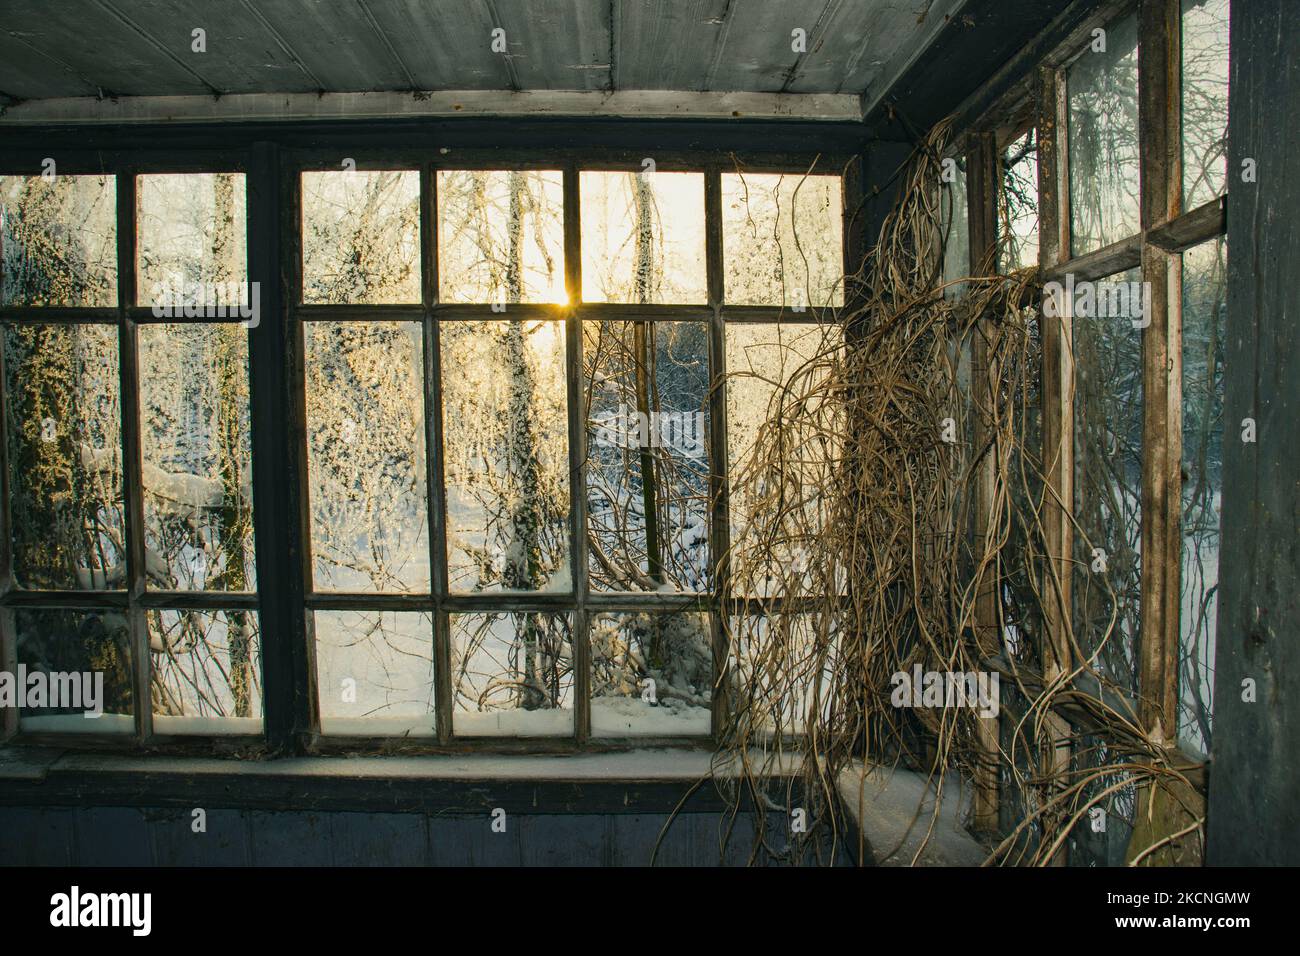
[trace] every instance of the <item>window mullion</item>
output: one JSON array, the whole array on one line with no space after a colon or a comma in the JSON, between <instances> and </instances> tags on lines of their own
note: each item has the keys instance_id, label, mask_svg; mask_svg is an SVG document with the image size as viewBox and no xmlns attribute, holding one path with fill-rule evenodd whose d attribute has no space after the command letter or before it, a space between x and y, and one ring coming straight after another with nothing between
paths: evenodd
<instances>
[{"instance_id":1,"label":"window mullion","mask_svg":"<svg viewBox=\"0 0 1300 956\"><path fill-rule=\"evenodd\" d=\"M569 305L566 316L566 370L570 489L570 558L571 576L576 602L571 628L572 666L574 670L574 732L579 745L584 744L589 737L591 720L591 678L589 621L586 607L588 590L586 455L586 417L583 356L581 238L579 172L576 163L565 164L563 182L565 280Z\"/></svg>"},{"instance_id":2,"label":"window mullion","mask_svg":"<svg viewBox=\"0 0 1300 956\"><path fill-rule=\"evenodd\" d=\"M123 460L122 467L123 492L126 515L126 553L129 631L131 643L132 684L137 737L143 742L152 735L152 712L150 704L150 656L146 614L139 604L147 583L145 553L139 394L140 378L136 323L128 314L136 299L136 177L132 168L118 168L116 188L120 403Z\"/></svg>"}]
</instances>

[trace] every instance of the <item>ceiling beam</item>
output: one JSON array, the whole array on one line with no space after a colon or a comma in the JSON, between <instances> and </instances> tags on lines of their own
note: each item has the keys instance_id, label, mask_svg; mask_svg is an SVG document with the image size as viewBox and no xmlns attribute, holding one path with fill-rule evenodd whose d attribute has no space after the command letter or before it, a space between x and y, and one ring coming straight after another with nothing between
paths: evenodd
<instances>
[{"instance_id":1,"label":"ceiling beam","mask_svg":"<svg viewBox=\"0 0 1300 956\"><path fill-rule=\"evenodd\" d=\"M92 97L29 100L0 111L0 126L260 121L320 121L463 116L576 117L603 118L796 120L822 122L861 122L861 102L856 94L735 93L642 90L598 91L473 91L253 94L229 94L215 99L204 95L123 97L102 100Z\"/></svg>"}]
</instances>

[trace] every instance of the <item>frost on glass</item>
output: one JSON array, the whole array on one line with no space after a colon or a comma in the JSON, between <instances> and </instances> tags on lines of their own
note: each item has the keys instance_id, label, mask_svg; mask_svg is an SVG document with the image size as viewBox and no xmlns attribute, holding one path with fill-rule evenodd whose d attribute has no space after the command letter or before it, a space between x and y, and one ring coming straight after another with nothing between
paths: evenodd
<instances>
[{"instance_id":1,"label":"frost on glass","mask_svg":"<svg viewBox=\"0 0 1300 956\"><path fill-rule=\"evenodd\" d=\"M1038 142L1036 129L1032 127L1004 147L1000 160L1001 179L998 214L998 264L1000 272L1007 273L1024 268L1037 268L1039 255Z\"/></svg>"},{"instance_id":2,"label":"frost on glass","mask_svg":"<svg viewBox=\"0 0 1300 956\"><path fill-rule=\"evenodd\" d=\"M377 592L428 592L431 579L428 547L422 331L419 322L309 322L305 324L306 407L312 553L315 585L318 590Z\"/></svg>"},{"instance_id":3,"label":"frost on glass","mask_svg":"<svg viewBox=\"0 0 1300 956\"><path fill-rule=\"evenodd\" d=\"M573 731L573 660L570 622L568 614L528 612L512 613L459 614L451 616L451 639L453 703L453 733L458 736L570 736Z\"/></svg>"},{"instance_id":4,"label":"frost on glass","mask_svg":"<svg viewBox=\"0 0 1300 956\"><path fill-rule=\"evenodd\" d=\"M707 735L711 730L712 640L708 614L696 612L602 612L592 616L590 637L592 678L591 734L598 737Z\"/></svg>"},{"instance_id":5,"label":"frost on glass","mask_svg":"<svg viewBox=\"0 0 1300 956\"><path fill-rule=\"evenodd\" d=\"M1086 317L1076 314L1073 320L1075 376L1075 529L1076 571L1074 584L1075 630L1078 642L1097 670L1121 690L1136 695L1141 589L1140 568L1143 428L1142 333L1129 317ZM1133 283L1142 280L1139 269L1104 281Z\"/></svg>"},{"instance_id":6,"label":"frost on glass","mask_svg":"<svg viewBox=\"0 0 1300 956\"><path fill-rule=\"evenodd\" d=\"M450 588L458 592L515 591L567 591L572 587L569 565L569 478L564 327L562 322L504 320L479 322L448 321L440 325L448 572Z\"/></svg>"},{"instance_id":7,"label":"frost on glass","mask_svg":"<svg viewBox=\"0 0 1300 956\"><path fill-rule=\"evenodd\" d=\"M506 171L440 170L437 177L438 209L439 300L443 302L474 303L566 303L564 265L563 173L554 170Z\"/></svg>"},{"instance_id":8,"label":"frost on glass","mask_svg":"<svg viewBox=\"0 0 1300 956\"><path fill-rule=\"evenodd\" d=\"M1182 0L1182 133L1184 210L1190 210L1220 196L1225 190L1226 182L1229 73L1229 0Z\"/></svg>"},{"instance_id":9,"label":"frost on glass","mask_svg":"<svg viewBox=\"0 0 1300 956\"><path fill-rule=\"evenodd\" d=\"M0 305L23 306L115 307L117 303L116 228L116 182L113 176L56 175L52 180L41 177L0 177Z\"/></svg>"},{"instance_id":10,"label":"frost on glass","mask_svg":"<svg viewBox=\"0 0 1300 956\"><path fill-rule=\"evenodd\" d=\"M590 302L677 304L707 302L703 174L670 171L646 173L583 171L580 176L582 239L582 300Z\"/></svg>"},{"instance_id":11,"label":"frost on glass","mask_svg":"<svg viewBox=\"0 0 1300 956\"><path fill-rule=\"evenodd\" d=\"M146 174L137 178L138 225L138 300L145 305L185 304L194 306L229 305L242 300L229 297L229 286L247 281L245 176L238 173Z\"/></svg>"},{"instance_id":12,"label":"frost on glass","mask_svg":"<svg viewBox=\"0 0 1300 956\"><path fill-rule=\"evenodd\" d=\"M303 172L302 176L302 296L306 304L381 304L420 303L421 297L419 175L415 170Z\"/></svg>"},{"instance_id":13,"label":"frost on glass","mask_svg":"<svg viewBox=\"0 0 1300 956\"><path fill-rule=\"evenodd\" d=\"M1104 53L1087 48L1068 70L1068 136L1072 254L1076 256L1104 247L1140 231L1139 179L1140 169L1138 122L1138 28L1135 14L1106 26Z\"/></svg>"},{"instance_id":14,"label":"frost on glass","mask_svg":"<svg viewBox=\"0 0 1300 956\"><path fill-rule=\"evenodd\" d=\"M318 703L322 733L341 735L433 736L436 732L433 629L432 618L427 612L351 611L316 611L314 617Z\"/></svg>"},{"instance_id":15,"label":"frost on glass","mask_svg":"<svg viewBox=\"0 0 1300 956\"><path fill-rule=\"evenodd\" d=\"M842 185L839 175L728 173L721 175L723 251L726 301L731 304L821 308L843 304Z\"/></svg>"},{"instance_id":16,"label":"frost on glass","mask_svg":"<svg viewBox=\"0 0 1300 956\"><path fill-rule=\"evenodd\" d=\"M733 485L730 497L730 525L734 567L746 569L746 578L732 580L737 594L764 595L775 592L783 579L793 575L806 586L818 569L808 567L806 541L793 536L795 531L772 519L772 495L783 495L782 506L788 514L801 510L808 520L797 525L800 530L826 519L819 489L833 487L839 451L826 443L826 430L792 428L789 417L799 388L794 383L795 375L825 375L825 364L843 344L838 327L767 323L731 323L726 328L728 474L746 474L752 479ZM756 456L759 432L779 425L786 431L783 489L753 477L770 463Z\"/></svg>"},{"instance_id":17,"label":"frost on glass","mask_svg":"<svg viewBox=\"0 0 1300 956\"><path fill-rule=\"evenodd\" d=\"M966 160L964 156L953 157L953 181L944 183L940 195L940 213L941 245L943 257L942 281L945 285L945 297L959 296L964 290L964 284L956 281L971 275L969 224Z\"/></svg>"},{"instance_id":18,"label":"frost on glass","mask_svg":"<svg viewBox=\"0 0 1300 956\"><path fill-rule=\"evenodd\" d=\"M151 660L151 701L154 729L158 734L261 733L262 726L261 646L258 613L248 610L152 610L147 612Z\"/></svg>"},{"instance_id":19,"label":"frost on glass","mask_svg":"<svg viewBox=\"0 0 1300 956\"><path fill-rule=\"evenodd\" d=\"M37 589L119 589L127 587L125 552L119 386L118 331L114 325L23 325L4 328L5 384L13 571L18 587Z\"/></svg>"},{"instance_id":20,"label":"frost on glass","mask_svg":"<svg viewBox=\"0 0 1300 956\"><path fill-rule=\"evenodd\" d=\"M1202 754L1208 754L1213 712L1212 698L1216 644L1216 626L1223 477L1224 373L1226 327L1226 242L1220 239L1197 246L1183 254L1182 317L1182 549L1179 671L1180 716L1179 739Z\"/></svg>"},{"instance_id":21,"label":"frost on glass","mask_svg":"<svg viewBox=\"0 0 1300 956\"><path fill-rule=\"evenodd\" d=\"M708 591L709 562L708 328L704 323L592 321L584 324L588 420L587 490L589 579L594 590Z\"/></svg>"},{"instance_id":22,"label":"frost on glass","mask_svg":"<svg viewBox=\"0 0 1300 956\"><path fill-rule=\"evenodd\" d=\"M94 734L134 732L131 666L131 643L126 612L119 610L16 610L15 618L17 662L29 675L35 672L72 674L99 673L103 675L102 702L103 716L87 719L84 709L40 707L27 708L20 712L20 730L33 733L51 731Z\"/></svg>"},{"instance_id":23,"label":"frost on glass","mask_svg":"<svg viewBox=\"0 0 1300 956\"><path fill-rule=\"evenodd\" d=\"M241 324L147 324L139 328L140 406L147 574L149 586L163 589L255 591L247 331Z\"/></svg>"}]
</instances>

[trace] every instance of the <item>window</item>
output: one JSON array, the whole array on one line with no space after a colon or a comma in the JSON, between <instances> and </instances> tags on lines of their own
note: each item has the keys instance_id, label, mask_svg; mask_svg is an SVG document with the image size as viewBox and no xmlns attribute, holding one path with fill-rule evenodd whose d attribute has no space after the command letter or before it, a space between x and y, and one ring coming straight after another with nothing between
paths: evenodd
<instances>
[{"instance_id":1,"label":"window","mask_svg":"<svg viewBox=\"0 0 1300 956\"><path fill-rule=\"evenodd\" d=\"M1224 388L1224 361L1226 346L1226 240L1220 239L1193 247L1183 254L1182 299L1182 524L1179 674L1179 738L1198 752L1208 754L1212 721L1220 526L1223 488Z\"/></svg>"},{"instance_id":2,"label":"window","mask_svg":"<svg viewBox=\"0 0 1300 956\"><path fill-rule=\"evenodd\" d=\"M1181 128L1183 164L1183 208L1190 210L1221 195L1226 189L1228 86L1228 32L1229 0L1182 0Z\"/></svg>"},{"instance_id":3,"label":"window","mask_svg":"<svg viewBox=\"0 0 1300 956\"><path fill-rule=\"evenodd\" d=\"M162 737L195 734L257 735L262 731L263 695L252 482L246 227L244 175L234 172L144 174L128 178L79 175L0 179L4 205L4 306L30 309L5 314L3 337L9 536L5 551L25 607L10 617L17 660L31 670L103 674L103 716L93 721L73 712L22 713L23 733L123 734ZM136 230L120 245L118 210L134 206ZM135 291L139 307L119 301L119 284Z\"/></svg>"},{"instance_id":4,"label":"window","mask_svg":"<svg viewBox=\"0 0 1300 956\"><path fill-rule=\"evenodd\" d=\"M1004 146L999 158L1000 184L998 219L998 264L1000 273L1008 273L1019 269L1036 267L1038 263L1038 146L1036 129L1031 127Z\"/></svg>"},{"instance_id":5,"label":"window","mask_svg":"<svg viewBox=\"0 0 1300 956\"><path fill-rule=\"evenodd\" d=\"M1071 225L1071 253L1076 256L1107 246L1137 232L1140 227L1138 107L1138 28L1135 14L1105 26L1104 33L1087 46L1068 71L1068 142Z\"/></svg>"},{"instance_id":6,"label":"window","mask_svg":"<svg viewBox=\"0 0 1300 956\"><path fill-rule=\"evenodd\" d=\"M940 196L941 247L943 252L942 280L945 284L945 296L956 297L962 293L965 284L956 281L970 276L972 268L970 242L967 171L965 156L951 157L952 181L944 180Z\"/></svg>"},{"instance_id":7,"label":"window","mask_svg":"<svg viewBox=\"0 0 1300 956\"><path fill-rule=\"evenodd\" d=\"M288 225L291 258L253 270L249 174L215 168L3 178L4 504L10 517L3 556L14 583L1 597L0 634L16 661L40 670L102 672L104 715L95 723L66 708L21 714L20 734L158 741L216 738L256 742L277 706L284 726L348 746L385 737L457 747L512 738L565 742L705 738L713 731L715 670L732 583L718 577L718 557L744 526L742 501L722 528L715 521L729 457L740 462L781 381L840 342L827 322L842 299L843 197L840 177L788 168L537 168L407 165L365 160L293 167L298 190L259 215ZM264 640L282 650L303 635L301 670L264 671ZM284 313L260 285L283 275ZM830 467L826 449L806 449L809 470ZM282 714L311 689L305 718ZM724 387L728 351L742 376ZM290 513L265 495L278 484ZM278 566L258 567L266 547Z\"/></svg>"},{"instance_id":8,"label":"window","mask_svg":"<svg viewBox=\"0 0 1300 956\"><path fill-rule=\"evenodd\" d=\"M1136 693L1138 643L1140 634L1143 423L1142 333L1129 309L1100 307L1141 294L1142 277L1139 269L1098 281L1093 308L1083 308L1083 295L1075 302L1073 323L1076 388L1074 397L1076 558L1075 601L1076 634L1086 656L1096 656L1094 666L1116 684Z\"/></svg>"}]
</instances>

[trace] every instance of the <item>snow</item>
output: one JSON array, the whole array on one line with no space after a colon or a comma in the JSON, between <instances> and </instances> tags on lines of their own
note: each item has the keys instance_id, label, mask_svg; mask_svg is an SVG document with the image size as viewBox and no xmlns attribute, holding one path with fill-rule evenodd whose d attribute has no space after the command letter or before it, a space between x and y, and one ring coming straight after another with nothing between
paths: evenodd
<instances>
[{"instance_id":1,"label":"snow","mask_svg":"<svg viewBox=\"0 0 1300 956\"><path fill-rule=\"evenodd\" d=\"M708 707L693 706L677 699L661 699L657 707L639 698L623 697L598 697L592 700L591 715L592 735L610 737L707 735L711 729L711 711Z\"/></svg>"},{"instance_id":2,"label":"snow","mask_svg":"<svg viewBox=\"0 0 1300 956\"><path fill-rule=\"evenodd\" d=\"M260 735L264 729L261 718L214 717L176 716L156 715L153 718L153 727L156 734L185 735Z\"/></svg>"},{"instance_id":3,"label":"snow","mask_svg":"<svg viewBox=\"0 0 1300 956\"><path fill-rule=\"evenodd\" d=\"M435 719L433 713L418 717L355 717L336 718L321 717L321 732L326 735L349 736L436 737Z\"/></svg>"},{"instance_id":4,"label":"snow","mask_svg":"<svg viewBox=\"0 0 1300 956\"><path fill-rule=\"evenodd\" d=\"M88 718L81 714L58 714L35 716L22 716L20 720L20 731L24 733L83 733L104 734L130 734L135 732L134 718L130 715L104 713L100 718Z\"/></svg>"},{"instance_id":5,"label":"snow","mask_svg":"<svg viewBox=\"0 0 1300 956\"><path fill-rule=\"evenodd\" d=\"M453 733L460 737L501 736L555 736L568 737L573 735L573 710L565 708L544 708L531 710L517 709L482 712L457 712L453 714Z\"/></svg>"}]
</instances>

